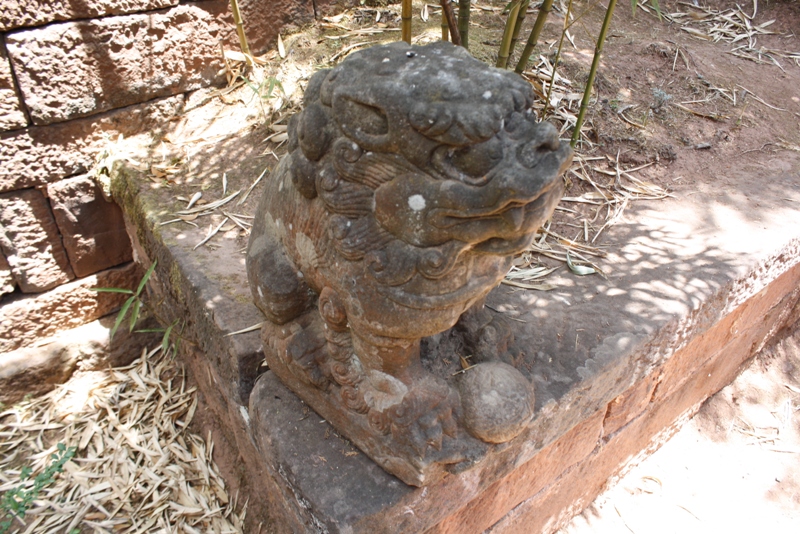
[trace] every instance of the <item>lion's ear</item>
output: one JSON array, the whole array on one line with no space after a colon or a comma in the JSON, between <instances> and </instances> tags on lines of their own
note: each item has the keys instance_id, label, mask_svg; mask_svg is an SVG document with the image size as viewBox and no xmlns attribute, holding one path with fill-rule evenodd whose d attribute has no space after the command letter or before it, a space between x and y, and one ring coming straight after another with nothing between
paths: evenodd
<instances>
[{"instance_id":1,"label":"lion's ear","mask_svg":"<svg viewBox=\"0 0 800 534\"><path fill-rule=\"evenodd\" d=\"M309 80L303 99L304 107L320 99L321 88L331 69L325 69L315 72Z\"/></svg>"}]
</instances>

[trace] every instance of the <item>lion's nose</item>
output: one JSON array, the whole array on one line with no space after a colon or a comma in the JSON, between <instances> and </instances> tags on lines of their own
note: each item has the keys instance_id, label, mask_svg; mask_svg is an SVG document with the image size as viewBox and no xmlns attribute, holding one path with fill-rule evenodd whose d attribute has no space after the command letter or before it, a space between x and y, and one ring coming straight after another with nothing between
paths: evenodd
<instances>
[{"instance_id":1,"label":"lion's nose","mask_svg":"<svg viewBox=\"0 0 800 534\"><path fill-rule=\"evenodd\" d=\"M559 149L560 143L558 136L558 132L555 127L548 123L544 122L535 125L533 134L528 141L521 145L518 149L517 158L520 163L527 168L531 169L537 166L543 157Z\"/></svg>"}]
</instances>

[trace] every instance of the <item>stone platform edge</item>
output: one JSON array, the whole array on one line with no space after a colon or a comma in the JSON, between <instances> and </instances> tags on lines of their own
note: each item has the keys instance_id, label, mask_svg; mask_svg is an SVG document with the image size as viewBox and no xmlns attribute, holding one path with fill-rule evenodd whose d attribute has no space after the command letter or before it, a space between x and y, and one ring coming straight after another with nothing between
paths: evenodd
<instances>
[{"instance_id":1,"label":"stone platform edge","mask_svg":"<svg viewBox=\"0 0 800 534\"><path fill-rule=\"evenodd\" d=\"M130 179L118 181L114 193L122 205L136 257L145 267L157 259L159 263L153 278L162 307L183 311L187 324L180 354L223 427L226 442L240 455L253 497L265 500L278 532L484 532L551 532L592 500L615 474L636 456L657 446L678 427L680 420L693 414L705 399L729 383L745 365L773 336L800 318L800 243L796 239L732 280L687 315L670 321L634 351L637 355L652 352L620 387L609 389L607 398L581 402L581 391L588 386L582 382L554 406L546 406L539 414L545 434L536 443L500 457L509 463L496 470L476 469L448 477L437 487L402 490L378 512L346 519L317 508L278 457L263 455L270 447L258 446L245 398L240 394L237 362L262 356L238 336L229 337L219 317L207 312L196 280L203 273L185 272L184 259L161 240L159 227ZM275 378L269 371L257 377L256 388ZM570 410L570 426L552 423ZM612 374L632 371L623 365Z\"/></svg>"}]
</instances>

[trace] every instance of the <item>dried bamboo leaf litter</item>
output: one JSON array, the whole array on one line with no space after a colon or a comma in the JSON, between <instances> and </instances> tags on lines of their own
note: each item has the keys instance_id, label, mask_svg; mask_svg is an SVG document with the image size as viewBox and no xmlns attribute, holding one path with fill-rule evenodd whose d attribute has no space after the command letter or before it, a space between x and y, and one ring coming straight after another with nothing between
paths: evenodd
<instances>
[{"instance_id":1,"label":"dried bamboo leaf litter","mask_svg":"<svg viewBox=\"0 0 800 534\"><path fill-rule=\"evenodd\" d=\"M178 364L158 347L127 367L80 373L49 394L22 403L0 413L0 494L19 486L23 467L28 466L34 471L24 484L31 486L33 477L47 466L59 443L78 450L52 484L41 491L22 520L15 520L11 532L40 533L67 532L140 533L161 532L214 533L242 533L247 505L240 506L228 496L225 484L212 459L213 443L187 431L197 407L196 388L189 388Z\"/></svg>"}]
</instances>

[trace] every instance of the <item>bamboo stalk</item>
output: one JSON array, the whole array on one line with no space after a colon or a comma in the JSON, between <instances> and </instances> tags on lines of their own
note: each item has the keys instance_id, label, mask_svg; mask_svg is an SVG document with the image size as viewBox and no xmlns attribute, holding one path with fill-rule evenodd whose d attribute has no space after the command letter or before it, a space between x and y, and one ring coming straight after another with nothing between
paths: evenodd
<instances>
[{"instance_id":1,"label":"bamboo stalk","mask_svg":"<svg viewBox=\"0 0 800 534\"><path fill-rule=\"evenodd\" d=\"M252 66L252 57L246 37L244 29L243 22L240 12L237 0L230 0L232 13L236 27L236 29L239 39L241 51L245 56L247 66Z\"/></svg>"},{"instance_id":2,"label":"bamboo stalk","mask_svg":"<svg viewBox=\"0 0 800 534\"><path fill-rule=\"evenodd\" d=\"M530 0L522 0L520 8L512 37L511 44L509 52L509 57L514 54L514 50L519 39L519 35L525 19L530 2Z\"/></svg>"},{"instance_id":3,"label":"bamboo stalk","mask_svg":"<svg viewBox=\"0 0 800 534\"><path fill-rule=\"evenodd\" d=\"M469 47L469 25L471 4L470 0L459 0L458 26L460 38L461 38L462 46L468 49Z\"/></svg>"},{"instance_id":4,"label":"bamboo stalk","mask_svg":"<svg viewBox=\"0 0 800 534\"><path fill-rule=\"evenodd\" d=\"M446 17L451 36L452 43L461 47L462 42L455 16L453 12L452 5L450 0L439 0L442 7L443 13Z\"/></svg>"},{"instance_id":5,"label":"bamboo stalk","mask_svg":"<svg viewBox=\"0 0 800 534\"><path fill-rule=\"evenodd\" d=\"M515 70L519 75L523 72L537 43L542 30L548 16L552 9L553 0L544 0L539 10L534 26Z\"/></svg>"},{"instance_id":6,"label":"bamboo stalk","mask_svg":"<svg viewBox=\"0 0 800 534\"><path fill-rule=\"evenodd\" d=\"M411 41L412 0L402 0L401 25L401 39L410 45Z\"/></svg>"},{"instance_id":7,"label":"bamboo stalk","mask_svg":"<svg viewBox=\"0 0 800 534\"><path fill-rule=\"evenodd\" d=\"M510 51L511 43L521 4L521 0L514 0L510 5L510 7L498 56L496 67L501 68L505 68L507 64Z\"/></svg>"},{"instance_id":8,"label":"bamboo stalk","mask_svg":"<svg viewBox=\"0 0 800 534\"><path fill-rule=\"evenodd\" d=\"M554 61L552 75L548 89L545 105L542 114L542 118L544 119L551 101L552 91L556 81L556 72L562 49L565 35L569 26L569 22L572 4L572 0L569 0L564 20L564 23L561 36Z\"/></svg>"},{"instance_id":9,"label":"bamboo stalk","mask_svg":"<svg viewBox=\"0 0 800 534\"><path fill-rule=\"evenodd\" d=\"M596 46L592 64L584 92L574 131L571 140L571 145L573 148L580 138L580 131L583 123L586 110L589 102L597 68L599 64L603 46L615 7L616 0L609 0L609 3L604 21L603 22Z\"/></svg>"},{"instance_id":10,"label":"bamboo stalk","mask_svg":"<svg viewBox=\"0 0 800 534\"><path fill-rule=\"evenodd\" d=\"M444 10L442 10L441 25L442 41L449 41L449 26L446 14Z\"/></svg>"}]
</instances>

